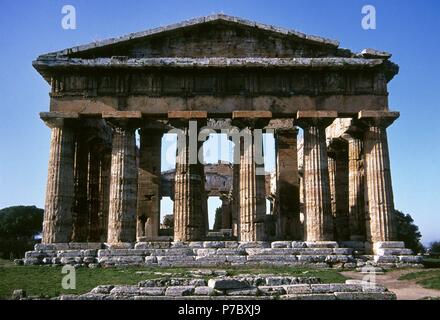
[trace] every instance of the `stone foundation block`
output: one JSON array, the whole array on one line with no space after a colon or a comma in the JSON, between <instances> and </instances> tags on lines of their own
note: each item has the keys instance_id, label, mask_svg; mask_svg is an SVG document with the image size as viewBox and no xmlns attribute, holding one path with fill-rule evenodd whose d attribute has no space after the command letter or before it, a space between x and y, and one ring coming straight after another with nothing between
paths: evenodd
<instances>
[{"instance_id":1,"label":"stone foundation block","mask_svg":"<svg viewBox=\"0 0 440 320\"><path fill-rule=\"evenodd\" d=\"M332 263L345 263L350 261L350 257L346 255L329 255L325 257L325 262Z\"/></svg>"},{"instance_id":2,"label":"stone foundation block","mask_svg":"<svg viewBox=\"0 0 440 320\"><path fill-rule=\"evenodd\" d=\"M301 241L294 241L291 243L291 247L294 248L306 248L307 246L305 242Z\"/></svg>"},{"instance_id":3,"label":"stone foundation block","mask_svg":"<svg viewBox=\"0 0 440 320\"><path fill-rule=\"evenodd\" d=\"M287 285L283 286L283 287L287 294L299 294L312 293L311 286L307 284L295 284L293 285Z\"/></svg>"},{"instance_id":4,"label":"stone foundation block","mask_svg":"<svg viewBox=\"0 0 440 320\"><path fill-rule=\"evenodd\" d=\"M91 290L91 293L96 294L110 294L111 290L115 287L112 285L100 285Z\"/></svg>"},{"instance_id":5,"label":"stone foundation block","mask_svg":"<svg viewBox=\"0 0 440 320\"><path fill-rule=\"evenodd\" d=\"M125 242L123 243L105 243L104 245L104 249L108 249L112 250L117 249L133 249L134 247L134 243L131 243Z\"/></svg>"},{"instance_id":6,"label":"stone foundation block","mask_svg":"<svg viewBox=\"0 0 440 320\"><path fill-rule=\"evenodd\" d=\"M244 250L246 251L246 252L249 256L254 255L293 255L295 252L295 250L291 248L248 248Z\"/></svg>"},{"instance_id":7,"label":"stone foundation block","mask_svg":"<svg viewBox=\"0 0 440 320\"><path fill-rule=\"evenodd\" d=\"M338 255L352 255L354 250L353 248L334 248L333 250L333 254Z\"/></svg>"},{"instance_id":8,"label":"stone foundation block","mask_svg":"<svg viewBox=\"0 0 440 320\"><path fill-rule=\"evenodd\" d=\"M271 248L291 248L292 246L292 242L290 241L275 241L271 243Z\"/></svg>"},{"instance_id":9,"label":"stone foundation block","mask_svg":"<svg viewBox=\"0 0 440 320\"><path fill-rule=\"evenodd\" d=\"M168 249L171 247L171 243L169 242L140 242L136 243L134 248L137 249Z\"/></svg>"},{"instance_id":10,"label":"stone foundation block","mask_svg":"<svg viewBox=\"0 0 440 320\"><path fill-rule=\"evenodd\" d=\"M304 255L330 255L333 253L333 249L331 248L305 248L301 249L295 249L298 250L299 254Z\"/></svg>"},{"instance_id":11,"label":"stone foundation block","mask_svg":"<svg viewBox=\"0 0 440 320\"><path fill-rule=\"evenodd\" d=\"M258 288L259 292L263 295L272 296L280 296L286 294L286 292L283 286L259 286Z\"/></svg>"},{"instance_id":12,"label":"stone foundation block","mask_svg":"<svg viewBox=\"0 0 440 320\"><path fill-rule=\"evenodd\" d=\"M204 248L202 249L194 249L194 254L198 256L211 256L216 254L217 253L217 249L213 248Z\"/></svg>"},{"instance_id":13,"label":"stone foundation block","mask_svg":"<svg viewBox=\"0 0 440 320\"><path fill-rule=\"evenodd\" d=\"M195 286L194 295L201 296L213 296L219 293L221 293L220 292L208 286L198 286L200 287L196 287Z\"/></svg>"},{"instance_id":14,"label":"stone foundation block","mask_svg":"<svg viewBox=\"0 0 440 320\"><path fill-rule=\"evenodd\" d=\"M254 248L269 248L271 247L270 242L261 241L258 241L254 242L240 242L239 244L239 248L243 249Z\"/></svg>"},{"instance_id":15,"label":"stone foundation block","mask_svg":"<svg viewBox=\"0 0 440 320\"><path fill-rule=\"evenodd\" d=\"M139 289L139 295L144 296L160 296L165 295L165 293L166 289L163 287L142 287L140 288Z\"/></svg>"},{"instance_id":16,"label":"stone foundation block","mask_svg":"<svg viewBox=\"0 0 440 320\"><path fill-rule=\"evenodd\" d=\"M338 243L334 241L321 241L309 242L307 241L305 242L308 248L338 248Z\"/></svg>"},{"instance_id":17,"label":"stone foundation block","mask_svg":"<svg viewBox=\"0 0 440 320\"><path fill-rule=\"evenodd\" d=\"M287 294L289 295L280 296L281 300L336 300L336 298L334 294L297 294L291 295Z\"/></svg>"},{"instance_id":18,"label":"stone foundation block","mask_svg":"<svg viewBox=\"0 0 440 320\"><path fill-rule=\"evenodd\" d=\"M244 255L246 254L246 250L245 249L233 248L218 248L216 252L217 255Z\"/></svg>"},{"instance_id":19,"label":"stone foundation block","mask_svg":"<svg viewBox=\"0 0 440 320\"><path fill-rule=\"evenodd\" d=\"M226 278L222 279L210 279L208 282L208 286L211 288L218 290L223 290L242 289L249 288L249 283L246 281L241 281L236 279L230 278Z\"/></svg>"},{"instance_id":20,"label":"stone foundation block","mask_svg":"<svg viewBox=\"0 0 440 320\"><path fill-rule=\"evenodd\" d=\"M251 255L247 256L247 261L250 262L277 262L284 263L288 262L297 261L297 257L292 255Z\"/></svg>"},{"instance_id":21,"label":"stone foundation block","mask_svg":"<svg viewBox=\"0 0 440 320\"><path fill-rule=\"evenodd\" d=\"M325 262L327 257L328 256L322 255L299 255L295 257L297 257L298 261L312 263Z\"/></svg>"},{"instance_id":22,"label":"stone foundation block","mask_svg":"<svg viewBox=\"0 0 440 320\"><path fill-rule=\"evenodd\" d=\"M409 256L399 256L397 257L399 262L406 263L413 263L418 264L422 262L423 261L423 257L421 256L411 255L407 255Z\"/></svg>"},{"instance_id":23,"label":"stone foundation block","mask_svg":"<svg viewBox=\"0 0 440 320\"><path fill-rule=\"evenodd\" d=\"M385 242L377 242L373 244L374 249L395 248L405 249L405 243L402 241L387 241Z\"/></svg>"},{"instance_id":24,"label":"stone foundation block","mask_svg":"<svg viewBox=\"0 0 440 320\"><path fill-rule=\"evenodd\" d=\"M384 248L380 249L377 249L376 251L376 255L384 256L388 255L412 255L413 253L411 249L399 248Z\"/></svg>"},{"instance_id":25,"label":"stone foundation block","mask_svg":"<svg viewBox=\"0 0 440 320\"><path fill-rule=\"evenodd\" d=\"M203 247L206 248L224 248L225 246L225 242L223 241L207 241L203 242Z\"/></svg>"},{"instance_id":26,"label":"stone foundation block","mask_svg":"<svg viewBox=\"0 0 440 320\"><path fill-rule=\"evenodd\" d=\"M225 248L237 248L239 247L239 243L236 241L225 241Z\"/></svg>"},{"instance_id":27,"label":"stone foundation block","mask_svg":"<svg viewBox=\"0 0 440 320\"><path fill-rule=\"evenodd\" d=\"M156 264L157 264L157 257L155 256L146 256L145 258L145 262L147 265Z\"/></svg>"},{"instance_id":28,"label":"stone foundation block","mask_svg":"<svg viewBox=\"0 0 440 320\"><path fill-rule=\"evenodd\" d=\"M226 262L226 256L222 256L220 255L218 256L199 256L195 257L195 261L198 263L207 264L212 265L212 264L216 265L221 264Z\"/></svg>"},{"instance_id":29,"label":"stone foundation block","mask_svg":"<svg viewBox=\"0 0 440 320\"><path fill-rule=\"evenodd\" d=\"M123 295L121 296L130 295L138 295L140 290L141 289L137 286L133 285L118 285L111 289L110 294L113 295Z\"/></svg>"},{"instance_id":30,"label":"stone foundation block","mask_svg":"<svg viewBox=\"0 0 440 320\"><path fill-rule=\"evenodd\" d=\"M187 248L177 248L173 249L156 249L151 253L157 256L190 256L194 255L193 249Z\"/></svg>"},{"instance_id":31,"label":"stone foundation block","mask_svg":"<svg viewBox=\"0 0 440 320\"><path fill-rule=\"evenodd\" d=\"M83 255L83 251L81 250L69 250L67 251L58 251L57 257L61 258L66 257L82 257Z\"/></svg>"},{"instance_id":32,"label":"stone foundation block","mask_svg":"<svg viewBox=\"0 0 440 320\"><path fill-rule=\"evenodd\" d=\"M257 296L259 292L258 288L257 288L253 287L255 288L238 289L226 290L226 292L225 292L227 296Z\"/></svg>"},{"instance_id":33,"label":"stone foundation block","mask_svg":"<svg viewBox=\"0 0 440 320\"><path fill-rule=\"evenodd\" d=\"M229 262L235 264L242 264L246 263L247 259L247 257L245 256L238 256L230 255L232 256L227 255L226 258L226 262Z\"/></svg>"},{"instance_id":34,"label":"stone foundation block","mask_svg":"<svg viewBox=\"0 0 440 320\"><path fill-rule=\"evenodd\" d=\"M78 243L72 242L68 244L69 250L97 250L102 248L102 243L98 242L99 243L92 242ZM62 249L57 249L60 250Z\"/></svg>"},{"instance_id":35,"label":"stone foundation block","mask_svg":"<svg viewBox=\"0 0 440 320\"><path fill-rule=\"evenodd\" d=\"M188 244L189 248L197 249L198 248L203 248L203 242L201 241L192 241L194 242L189 242Z\"/></svg>"},{"instance_id":36,"label":"stone foundation block","mask_svg":"<svg viewBox=\"0 0 440 320\"><path fill-rule=\"evenodd\" d=\"M168 287L165 292L165 296L189 296L193 294L195 290L195 287L193 286L170 286L172 287Z\"/></svg>"},{"instance_id":37,"label":"stone foundation block","mask_svg":"<svg viewBox=\"0 0 440 320\"><path fill-rule=\"evenodd\" d=\"M389 255L375 255L374 257L374 261L377 263L394 263L398 261L399 260L397 256Z\"/></svg>"}]
</instances>

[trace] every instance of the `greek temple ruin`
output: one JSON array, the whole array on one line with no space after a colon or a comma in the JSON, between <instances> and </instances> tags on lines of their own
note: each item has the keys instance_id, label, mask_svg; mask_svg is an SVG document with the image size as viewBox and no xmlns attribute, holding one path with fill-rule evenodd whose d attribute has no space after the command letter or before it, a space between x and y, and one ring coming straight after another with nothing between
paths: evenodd
<instances>
[{"instance_id":1,"label":"greek temple ruin","mask_svg":"<svg viewBox=\"0 0 440 320\"><path fill-rule=\"evenodd\" d=\"M42 246L67 249L69 243L85 245L76 248L84 249L98 243L98 248L141 248L140 243L199 243L209 240L207 197L212 194L222 198L222 229L231 231L223 242L248 243L276 243L272 248L293 248L295 243L306 243L308 247L355 247L379 255L409 255L403 244L397 241L387 133L387 129L400 115L388 106L388 84L398 72L398 66L390 60L391 54L371 49L356 53L340 47L337 41L221 14L215 14L116 38L75 47L39 56L32 64L51 87L49 111L41 112L40 117L51 130L51 136ZM229 134L237 161L206 166L197 157L197 150L203 150L203 141L199 134L202 128ZM176 149L176 169L161 173L162 137L168 132L180 132L178 139L184 147ZM170 196L174 202L174 239L165 239L160 234L160 201L163 196ZM271 174L264 171L264 163L256 160L262 149L261 135L256 131L275 135L276 170ZM250 146L244 147L244 134L250 136ZM270 199L271 209L266 208L266 199ZM191 139L195 129L197 139Z\"/></svg>"}]
</instances>

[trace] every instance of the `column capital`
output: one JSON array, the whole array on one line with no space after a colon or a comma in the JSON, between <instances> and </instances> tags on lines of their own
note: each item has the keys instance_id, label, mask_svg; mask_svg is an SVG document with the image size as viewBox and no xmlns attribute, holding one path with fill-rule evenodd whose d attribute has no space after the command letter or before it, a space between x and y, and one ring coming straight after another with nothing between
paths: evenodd
<instances>
[{"instance_id":1,"label":"column capital","mask_svg":"<svg viewBox=\"0 0 440 320\"><path fill-rule=\"evenodd\" d=\"M399 118L400 114L399 112L387 111L386 111L363 110L358 113L358 119L363 123L369 126L376 126L385 128L389 126L398 118Z\"/></svg>"},{"instance_id":2,"label":"column capital","mask_svg":"<svg viewBox=\"0 0 440 320\"><path fill-rule=\"evenodd\" d=\"M106 120L113 128L118 128L126 130L135 130L140 126L141 122L142 116L141 112L135 111L107 111L102 113L102 118Z\"/></svg>"},{"instance_id":3,"label":"column capital","mask_svg":"<svg viewBox=\"0 0 440 320\"><path fill-rule=\"evenodd\" d=\"M234 111L232 114L232 124L240 128L247 128L256 129L266 127L272 117L272 112L268 111L254 111L250 110L248 111Z\"/></svg>"},{"instance_id":4,"label":"column capital","mask_svg":"<svg viewBox=\"0 0 440 320\"><path fill-rule=\"evenodd\" d=\"M303 128L313 126L326 127L330 125L338 116L338 112L334 111L297 111L297 125Z\"/></svg>"},{"instance_id":5,"label":"column capital","mask_svg":"<svg viewBox=\"0 0 440 320\"><path fill-rule=\"evenodd\" d=\"M48 127L52 128L56 127L58 128L62 127L67 123L71 122L71 121L79 118L79 114L75 112L40 112L40 117L45 123Z\"/></svg>"}]
</instances>

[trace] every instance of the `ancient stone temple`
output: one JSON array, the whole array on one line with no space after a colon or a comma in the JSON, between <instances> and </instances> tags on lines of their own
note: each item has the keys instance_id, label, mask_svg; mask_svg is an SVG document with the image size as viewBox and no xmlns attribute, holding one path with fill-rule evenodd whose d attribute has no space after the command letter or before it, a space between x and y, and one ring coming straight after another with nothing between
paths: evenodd
<instances>
[{"instance_id":1,"label":"ancient stone temple","mask_svg":"<svg viewBox=\"0 0 440 320\"><path fill-rule=\"evenodd\" d=\"M370 49L357 53L341 48L336 41L229 16L218 14L42 55L33 62L34 67L51 86L49 110L40 114L41 118L51 129L51 140L42 244L58 248L89 248L96 243L98 248L130 248L137 242L136 247L157 248L174 246L177 242L194 244L209 240L207 201L209 195L221 196L222 203L222 229L231 230L227 244L201 244L202 247L227 248L249 243L266 248L354 248L388 257L387 263L399 261L395 256L409 254L400 242L395 242L394 208L386 128L400 115L388 106L388 83L398 72L398 66L390 61L391 54ZM223 173L209 172L198 155L204 147L202 129L227 134L234 145L234 162L223 167ZM163 134L175 132L181 147L177 148L176 169L167 173L161 173L161 146ZM163 195L170 195L174 202L174 240L172 244L160 235L160 202ZM262 133L274 133L276 145L276 172L271 175L264 171ZM271 214L267 215L266 198L271 200Z\"/></svg>"}]
</instances>

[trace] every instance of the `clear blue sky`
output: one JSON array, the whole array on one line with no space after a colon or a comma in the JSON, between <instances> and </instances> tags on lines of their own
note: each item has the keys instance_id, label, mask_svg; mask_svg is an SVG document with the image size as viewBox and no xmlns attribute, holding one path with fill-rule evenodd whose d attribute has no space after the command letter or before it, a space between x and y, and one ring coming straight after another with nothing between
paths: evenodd
<instances>
[{"instance_id":1,"label":"clear blue sky","mask_svg":"<svg viewBox=\"0 0 440 320\"><path fill-rule=\"evenodd\" d=\"M401 66L400 74L390 83L390 107L401 112L401 118L390 127L389 135L393 182L396 208L412 215L422 231L424 243L440 238L439 186L440 178L438 164L440 153L438 138L440 133L439 125L440 61L438 57L440 50L440 1L425 1L394 0L378 1L367 0L311 1L257 1L217 1L211 0L189 1L133 1L40 0L30 1L2 0L0 10L0 95L1 99L0 146L0 208L12 205L25 204L43 206L49 145L49 130L38 117L38 112L48 110L48 86L32 67L31 63L39 54L175 22L185 19L221 12L339 40L342 46L357 51L370 47L393 52L393 61ZM367 31L361 28L361 7L367 4L375 5L377 12L377 29ZM67 4L73 4L77 10L77 30L66 30L61 27L61 8Z\"/></svg>"}]
</instances>

